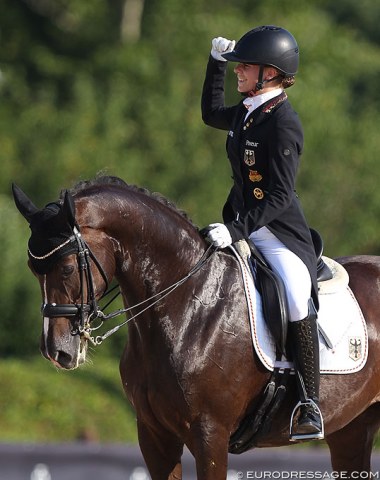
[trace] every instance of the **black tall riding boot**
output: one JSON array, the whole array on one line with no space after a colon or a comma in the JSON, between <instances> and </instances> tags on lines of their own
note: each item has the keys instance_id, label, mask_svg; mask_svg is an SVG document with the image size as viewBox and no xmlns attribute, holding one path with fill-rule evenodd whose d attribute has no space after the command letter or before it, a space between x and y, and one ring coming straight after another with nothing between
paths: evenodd
<instances>
[{"instance_id":1,"label":"black tall riding boot","mask_svg":"<svg viewBox=\"0 0 380 480\"><path fill-rule=\"evenodd\" d=\"M291 435L291 439L296 440L306 439L310 440L323 438L323 421L319 407L319 387L320 381L319 348L317 316L316 311L312 300L309 301L309 316L300 321L290 322L290 326L291 340L293 344L295 368L298 372L301 401L295 410L300 410L296 425L292 428Z\"/></svg>"}]
</instances>

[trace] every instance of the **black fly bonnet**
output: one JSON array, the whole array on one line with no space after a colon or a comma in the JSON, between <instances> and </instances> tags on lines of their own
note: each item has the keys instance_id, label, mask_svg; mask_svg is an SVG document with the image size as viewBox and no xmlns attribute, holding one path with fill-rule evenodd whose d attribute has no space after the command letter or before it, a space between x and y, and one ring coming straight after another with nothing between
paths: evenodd
<instances>
[{"instance_id":1,"label":"black fly bonnet","mask_svg":"<svg viewBox=\"0 0 380 480\"><path fill-rule=\"evenodd\" d=\"M63 316L77 317L80 321L80 325L83 330L86 316L92 319L96 318L98 311L90 259L94 262L105 282L105 292L108 287L108 280L104 270L80 234L79 227L75 219L75 206L73 198L69 192L65 191L63 201L50 203L41 210L34 205L19 187L13 184L13 192L16 205L24 217L28 220L32 233L28 243L28 253L30 261L35 272L40 275L44 275L50 271L59 259L70 254L77 254L80 279L80 292L81 300L80 304L63 304L47 303L42 306L42 315L51 318ZM87 301L85 301L85 291L87 291ZM83 289L86 283L88 288Z\"/></svg>"},{"instance_id":2,"label":"black fly bonnet","mask_svg":"<svg viewBox=\"0 0 380 480\"><path fill-rule=\"evenodd\" d=\"M78 246L74 232L74 228L78 228L75 222L75 216L74 203L70 194L65 193L65 206L67 199L70 206L68 212L63 210L63 205L59 203L50 203L45 208L34 213L30 220L30 228L32 233L28 243L28 252L30 261L35 272L42 275L47 273L56 263L61 258L72 253L78 253Z\"/></svg>"}]
</instances>

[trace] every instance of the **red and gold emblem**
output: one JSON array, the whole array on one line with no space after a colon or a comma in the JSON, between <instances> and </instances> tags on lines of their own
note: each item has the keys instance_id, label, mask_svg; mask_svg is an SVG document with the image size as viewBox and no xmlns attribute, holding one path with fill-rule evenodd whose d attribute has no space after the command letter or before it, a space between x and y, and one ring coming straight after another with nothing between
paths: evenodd
<instances>
[{"instance_id":1,"label":"red and gold emblem","mask_svg":"<svg viewBox=\"0 0 380 480\"><path fill-rule=\"evenodd\" d=\"M253 170L249 170L249 177L250 181L255 182L260 182L262 179L263 178L261 174L257 171Z\"/></svg>"}]
</instances>

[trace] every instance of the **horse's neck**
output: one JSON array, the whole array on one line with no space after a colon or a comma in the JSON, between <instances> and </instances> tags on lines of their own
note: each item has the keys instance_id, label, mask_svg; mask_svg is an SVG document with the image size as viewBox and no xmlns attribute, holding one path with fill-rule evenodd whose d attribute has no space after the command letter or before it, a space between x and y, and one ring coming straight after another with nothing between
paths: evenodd
<instances>
[{"instance_id":1,"label":"horse's neck","mask_svg":"<svg viewBox=\"0 0 380 480\"><path fill-rule=\"evenodd\" d=\"M143 244L133 250L124 250L124 254L118 267L118 279L126 293L129 303L131 294L134 295L132 301L136 303L158 294L185 277L196 264L201 257L203 252L202 248L190 248L190 242L185 240L183 245L178 245L178 241L171 240L166 243L154 242Z\"/></svg>"},{"instance_id":2,"label":"horse's neck","mask_svg":"<svg viewBox=\"0 0 380 480\"><path fill-rule=\"evenodd\" d=\"M185 276L201 257L204 250L204 243L195 228L190 222L175 211L151 200L152 203L140 204L130 211L126 210L126 215L114 225L110 227L120 249L117 256L117 277L126 295L128 303L137 303L160 292Z\"/></svg>"},{"instance_id":3,"label":"horse's neck","mask_svg":"<svg viewBox=\"0 0 380 480\"><path fill-rule=\"evenodd\" d=\"M123 193L111 191L101 197L85 198L83 202L77 201L78 212L80 211L83 224L102 231L111 239L114 246L115 274L122 291L125 302L129 308L158 294L185 277L201 258L205 248L205 244L194 226L176 210L154 199L138 193ZM180 288L139 316L136 325L154 326L166 316L173 322L177 308L176 304ZM132 311L133 315L147 306L150 302ZM186 282L186 286L196 280L192 279Z\"/></svg>"},{"instance_id":4,"label":"horse's neck","mask_svg":"<svg viewBox=\"0 0 380 480\"><path fill-rule=\"evenodd\" d=\"M123 244L123 250L124 254L120 263L118 279L121 287L125 303L130 307L144 301L149 300L143 306L133 309L132 315L151 305L142 315L137 317L130 325L129 339L134 349L142 349L148 355L156 346L165 344L169 348L173 348L173 344L184 326L183 304L184 298L183 289L191 288L192 283L202 281L199 276L186 280L186 284L180 287L176 287L167 295L168 291L180 281L184 279L201 258L204 252L204 244L193 228L185 223L174 227L167 217L160 225L154 220L145 222L150 228L144 227L144 234L139 238L135 240L134 244Z\"/></svg>"}]
</instances>

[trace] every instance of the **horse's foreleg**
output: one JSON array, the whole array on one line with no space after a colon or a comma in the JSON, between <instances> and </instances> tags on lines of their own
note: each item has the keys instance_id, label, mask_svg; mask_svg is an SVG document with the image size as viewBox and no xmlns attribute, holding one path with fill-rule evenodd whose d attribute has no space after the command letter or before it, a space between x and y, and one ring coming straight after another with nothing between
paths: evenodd
<instances>
[{"instance_id":1,"label":"horse's foreleg","mask_svg":"<svg viewBox=\"0 0 380 480\"><path fill-rule=\"evenodd\" d=\"M192 441L189 447L195 458L196 463L197 475L197 480L225 480L227 476L228 456L228 448L229 434L223 426L215 425L209 420L204 422L200 422L192 426L191 430L192 436Z\"/></svg>"},{"instance_id":2,"label":"horse's foreleg","mask_svg":"<svg viewBox=\"0 0 380 480\"><path fill-rule=\"evenodd\" d=\"M182 474L181 458L183 451L183 444L174 436L167 431L158 427L155 430L147 426L142 422L138 420L137 422L139 445L152 480L182 480Z\"/></svg>"},{"instance_id":3,"label":"horse's foreleg","mask_svg":"<svg viewBox=\"0 0 380 480\"><path fill-rule=\"evenodd\" d=\"M330 449L332 466L334 471L351 473L356 472L370 472L371 464L371 456L374 437L380 425L380 404L375 404L369 408L342 429L326 437L326 440Z\"/></svg>"}]
</instances>

